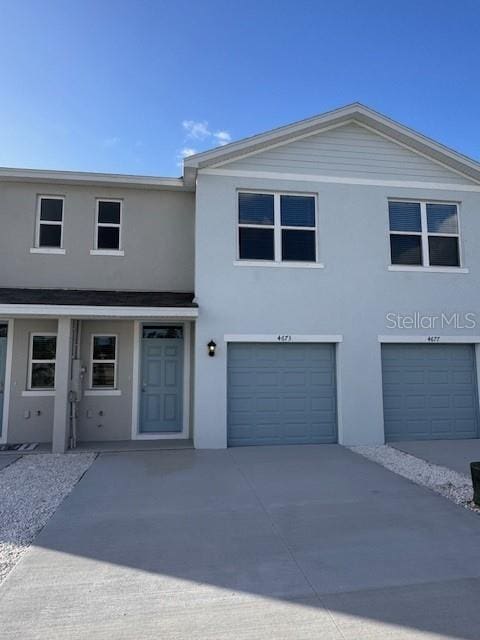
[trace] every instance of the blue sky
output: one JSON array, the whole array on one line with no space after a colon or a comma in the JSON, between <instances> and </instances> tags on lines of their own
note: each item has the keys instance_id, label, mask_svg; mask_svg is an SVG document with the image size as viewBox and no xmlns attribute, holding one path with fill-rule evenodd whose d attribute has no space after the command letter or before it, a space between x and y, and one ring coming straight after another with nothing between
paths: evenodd
<instances>
[{"instance_id":1,"label":"blue sky","mask_svg":"<svg viewBox=\"0 0 480 640\"><path fill-rule=\"evenodd\" d=\"M480 2L476 0L331 0L253 0L193 1L29 0L0 0L0 166L30 167L173 176L180 175L179 157L184 150L203 150L356 101L360 101L480 161Z\"/></svg>"}]
</instances>

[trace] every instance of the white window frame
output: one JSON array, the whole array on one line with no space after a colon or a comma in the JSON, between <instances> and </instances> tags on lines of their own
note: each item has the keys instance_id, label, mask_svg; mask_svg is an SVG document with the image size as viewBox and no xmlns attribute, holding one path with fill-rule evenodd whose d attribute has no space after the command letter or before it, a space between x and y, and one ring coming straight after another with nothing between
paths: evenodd
<instances>
[{"instance_id":1,"label":"white window frame","mask_svg":"<svg viewBox=\"0 0 480 640\"><path fill-rule=\"evenodd\" d=\"M56 374L56 359L44 360L33 359L33 341L35 337L49 337L53 336L57 337L57 333L53 332L36 332L30 334L29 346L28 367L27 390L33 392L55 392L55 377L54 379L54 387L32 387L32 376L33 364L55 364L55 376Z\"/></svg>"},{"instance_id":2,"label":"white window frame","mask_svg":"<svg viewBox=\"0 0 480 640\"><path fill-rule=\"evenodd\" d=\"M39 194L37 197L36 218L35 231L35 246L29 251L32 253L38 253L65 254L64 243L64 230L65 208L65 196L61 195L45 194ZM58 200L62 201L62 221L41 221L41 206L42 200L48 200ZM61 226L61 233L60 246L58 247L40 246L40 231L41 225L57 226Z\"/></svg>"},{"instance_id":3,"label":"white window frame","mask_svg":"<svg viewBox=\"0 0 480 640\"><path fill-rule=\"evenodd\" d=\"M324 267L319 261L319 235L318 231L319 227L318 214L318 194L310 192L274 191L239 188L236 193L236 259L233 263L237 266L271 266L294 267ZM241 228L273 229L274 235L274 260L244 258L240 258L240 249L239 232ZM274 199L274 225L264 225L252 223L240 223L239 193L248 193L264 195L273 195ZM281 225L281 195L289 196L310 197L314 198L315 214L315 227ZM315 261L291 261L282 259L282 230L292 230L313 231L315 240Z\"/></svg>"},{"instance_id":4,"label":"white window frame","mask_svg":"<svg viewBox=\"0 0 480 640\"><path fill-rule=\"evenodd\" d=\"M117 390L117 379L118 357L118 334L108 333L96 333L91 335L90 358L90 365L89 388L90 391L108 391ZM93 386L93 374L94 364L114 364L114 386ZM95 338L115 338L115 359L94 359L94 344Z\"/></svg>"},{"instance_id":5,"label":"white window frame","mask_svg":"<svg viewBox=\"0 0 480 640\"><path fill-rule=\"evenodd\" d=\"M390 263L389 270L454 271L468 272L463 266L463 260L461 239L460 218L460 203L453 201L426 200L403 198L389 198L388 203L399 202L397 203L408 202L420 205L421 231L395 231L390 229L390 220L388 220L390 255ZM395 263L392 262L390 239L392 235L421 236L422 264L414 265ZM440 233L428 231L427 208L427 204L438 204L453 205L456 207L457 220L457 233ZM458 244L458 250L459 264L455 266L430 265L429 244L429 237L448 237L457 238Z\"/></svg>"},{"instance_id":6,"label":"white window frame","mask_svg":"<svg viewBox=\"0 0 480 640\"><path fill-rule=\"evenodd\" d=\"M124 255L124 251L122 247L122 236L123 214L123 200L118 198L106 198L101 197L96 198L95 213L94 247L90 252L91 255L107 255L122 256ZM98 233L100 227L105 228L119 228L119 245L117 249L103 249L98 247ZM120 223L103 223L99 222L99 206L101 202L116 203L120 205Z\"/></svg>"}]
</instances>

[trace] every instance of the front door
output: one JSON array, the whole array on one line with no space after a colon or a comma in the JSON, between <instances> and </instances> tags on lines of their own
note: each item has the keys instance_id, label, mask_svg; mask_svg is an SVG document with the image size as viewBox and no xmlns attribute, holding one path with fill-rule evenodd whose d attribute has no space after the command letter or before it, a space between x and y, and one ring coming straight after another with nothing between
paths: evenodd
<instances>
[{"instance_id":1,"label":"front door","mask_svg":"<svg viewBox=\"0 0 480 640\"><path fill-rule=\"evenodd\" d=\"M7 324L0 324L0 438L2 434L3 411L4 401L5 377L6 363L7 341Z\"/></svg>"},{"instance_id":2,"label":"front door","mask_svg":"<svg viewBox=\"0 0 480 640\"><path fill-rule=\"evenodd\" d=\"M163 433L177 433L182 431L183 423L183 370L184 350L183 327L174 325L165 326L144 325L142 333L141 393L140 424L139 432L144 434Z\"/></svg>"}]
</instances>

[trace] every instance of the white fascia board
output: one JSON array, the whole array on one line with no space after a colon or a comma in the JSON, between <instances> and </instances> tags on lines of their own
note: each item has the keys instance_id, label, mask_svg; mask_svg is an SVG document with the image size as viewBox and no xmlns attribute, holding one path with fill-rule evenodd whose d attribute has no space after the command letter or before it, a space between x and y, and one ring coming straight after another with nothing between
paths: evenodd
<instances>
[{"instance_id":1,"label":"white fascia board","mask_svg":"<svg viewBox=\"0 0 480 640\"><path fill-rule=\"evenodd\" d=\"M0 306L0 316L7 317L19 317L23 316L34 317L61 317L84 318L134 318L138 319L149 318L198 318L198 308L164 307L121 307L66 305L47 305L5 304Z\"/></svg>"},{"instance_id":2,"label":"white fascia board","mask_svg":"<svg viewBox=\"0 0 480 640\"><path fill-rule=\"evenodd\" d=\"M192 191L190 187L186 186L182 178L168 178L149 176L143 176L86 172L47 170L36 169L6 168L0 167L0 180L9 181L24 181L55 184L78 184L108 186L118 186L135 188L166 189Z\"/></svg>"},{"instance_id":3,"label":"white fascia board","mask_svg":"<svg viewBox=\"0 0 480 640\"><path fill-rule=\"evenodd\" d=\"M316 174L307 174L250 170L221 168L210 168L200 170L199 174L216 176L255 179L261 179L319 183L342 184L399 188L408 188L450 191L480 192L480 184L472 184L431 182L427 182L407 180L392 180L361 178L345 176L332 176Z\"/></svg>"},{"instance_id":4,"label":"white fascia board","mask_svg":"<svg viewBox=\"0 0 480 640\"><path fill-rule=\"evenodd\" d=\"M456 343L465 344L472 344L480 343L480 336L464 335L433 335L378 335L378 342L391 344L402 343L411 343L446 344Z\"/></svg>"},{"instance_id":5,"label":"white fascia board","mask_svg":"<svg viewBox=\"0 0 480 640\"><path fill-rule=\"evenodd\" d=\"M278 333L276 334L228 334L224 335L224 342L232 342L277 343L281 344L288 343L339 343L343 341L343 336L338 334L334 335L316 334L290 334Z\"/></svg>"}]
</instances>

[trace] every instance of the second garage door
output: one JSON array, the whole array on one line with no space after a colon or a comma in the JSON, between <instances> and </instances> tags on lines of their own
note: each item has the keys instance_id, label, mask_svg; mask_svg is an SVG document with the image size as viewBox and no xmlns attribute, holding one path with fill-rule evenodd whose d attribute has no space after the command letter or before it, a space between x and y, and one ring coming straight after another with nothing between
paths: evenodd
<instances>
[{"instance_id":1,"label":"second garage door","mask_svg":"<svg viewBox=\"0 0 480 640\"><path fill-rule=\"evenodd\" d=\"M234 343L228 346L228 446L272 444L331 443L337 441L336 418L335 350L334 344L306 344Z\"/></svg>"},{"instance_id":2,"label":"second garage door","mask_svg":"<svg viewBox=\"0 0 480 640\"><path fill-rule=\"evenodd\" d=\"M382 346L382 364L385 437L387 441L474 438L478 437L478 409L477 384L474 346L467 344L390 344Z\"/></svg>"}]
</instances>

